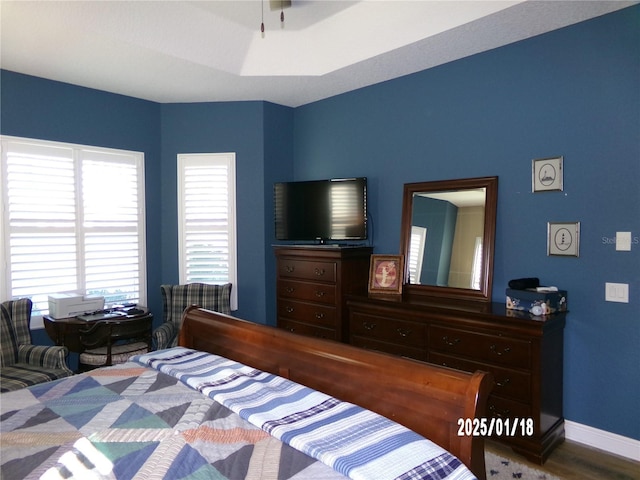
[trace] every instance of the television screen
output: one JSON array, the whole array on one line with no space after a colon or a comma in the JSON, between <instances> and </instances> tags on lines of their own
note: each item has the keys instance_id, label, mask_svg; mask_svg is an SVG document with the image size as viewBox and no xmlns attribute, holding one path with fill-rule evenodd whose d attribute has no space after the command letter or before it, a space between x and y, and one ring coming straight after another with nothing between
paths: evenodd
<instances>
[{"instance_id":1,"label":"television screen","mask_svg":"<svg viewBox=\"0 0 640 480\"><path fill-rule=\"evenodd\" d=\"M312 181L274 183L275 231L277 240L298 241L324 241L361 240L367 238L366 214L366 195L367 179L363 178L336 179Z\"/></svg>"}]
</instances>

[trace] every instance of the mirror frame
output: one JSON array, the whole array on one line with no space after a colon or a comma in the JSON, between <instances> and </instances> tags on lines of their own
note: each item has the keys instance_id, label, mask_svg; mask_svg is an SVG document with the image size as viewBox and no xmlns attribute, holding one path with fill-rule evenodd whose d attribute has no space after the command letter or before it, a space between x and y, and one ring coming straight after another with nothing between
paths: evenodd
<instances>
[{"instance_id":1,"label":"mirror frame","mask_svg":"<svg viewBox=\"0 0 640 480\"><path fill-rule=\"evenodd\" d=\"M455 300L467 300L479 302L491 302L493 275L493 261L494 257L498 184L498 176L462 179L412 183L405 184L403 194L400 245L400 254L405 256L404 284L403 289L408 298L426 297ZM408 257L411 231L412 202L414 194L420 192L437 192L470 189L477 189L486 188L482 265L481 286L479 290L439 286L410 284L406 282L409 277L407 255Z\"/></svg>"}]
</instances>

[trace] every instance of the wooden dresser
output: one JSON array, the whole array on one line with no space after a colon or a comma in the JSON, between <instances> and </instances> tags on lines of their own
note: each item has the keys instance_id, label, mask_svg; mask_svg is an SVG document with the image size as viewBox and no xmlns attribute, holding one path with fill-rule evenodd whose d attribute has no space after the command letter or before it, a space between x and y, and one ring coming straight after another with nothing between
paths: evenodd
<instances>
[{"instance_id":1,"label":"wooden dresser","mask_svg":"<svg viewBox=\"0 0 640 480\"><path fill-rule=\"evenodd\" d=\"M277 265L277 323L279 327L298 333L346 342L348 338L346 298L349 294L366 294L367 290L370 256L372 251L372 247L302 246L274 246Z\"/></svg>"},{"instance_id":2,"label":"wooden dresser","mask_svg":"<svg viewBox=\"0 0 640 480\"><path fill-rule=\"evenodd\" d=\"M354 345L418 359L467 371L483 370L493 373L496 384L488 402L488 411L503 427L518 420L520 425L512 432L493 437L510 445L515 451L540 464L544 462L553 448L564 440L563 395L563 332L565 321L565 313L542 317L535 317L527 313L506 309L503 303L493 303L480 305L459 303L444 305L436 301L361 297L349 297L349 342Z\"/></svg>"}]
</instances>

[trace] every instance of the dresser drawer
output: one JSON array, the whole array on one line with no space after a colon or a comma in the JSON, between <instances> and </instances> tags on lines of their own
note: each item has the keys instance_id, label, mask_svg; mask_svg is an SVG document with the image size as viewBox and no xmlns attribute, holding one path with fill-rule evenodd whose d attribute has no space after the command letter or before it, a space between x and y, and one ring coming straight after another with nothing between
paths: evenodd
<instances>
[{"instance_id":1,"label":"dresser drawer","mask_svg":"<svg viewBox=\"0 0 640 480\"><path fill-rule=\"evenodd\" d=\"M351 312L349 323L349 330L351 335L378 340L403 346L422 348L426 346L425 336L426 329L424 325L407 321L363 313L357 312Z\"/></svg>"},{"instance_id":2,"label":"dresser drawer","mask_svg":"<svg viewBox=\"0 0 640 480\"><path fill-rule=\"evenodd\" d=\"M316 325L312 325L281 318L278 318L278 327L289 331L293 333L320 338L334 340L339 340L336 330L331 328L327 328Z\"/></svg>"},{"instance_id":3,"label":"dresser drawer","mask_svg":"<svg viewBox=\"0 0 640 480\"><path fill-rule=\"evenodd\" d=\"M393 343L388 343L367 337L363 337L352 334L348 343L357 347L372 350L388 353L395 355L426 361L427 353L424 348L416 348L404 345Z\"/></svg>"},{"instance_id":4,"label":"dresser drawer","mask_svg":"<svg viewBox=\"0 0 640 480\"><path fill-rule=\"evenodd\" d=\"M531 407L527 404L522 403L517 401L504 398L491 394L489 397L487 404L487 413L488 417L509 418L513 420L518 419L526 419L532 417Z\"/></svg>"},{"instance_id":5,"label":"dresser drawer","mask_svg":"<svg viewBox=\"0 0 640 480\"><path fill-rule=\"evenodd\" d=\"M297 320L306 323L332 328L336 328L336 308L330 306L318 304L302 302L284 299L280 299L278 303L278 317L293 320Z\"/></svg>"},{"instance_id":6,"label":"dresser drawer","mask_svg":"<svg viewBox=\"0 0 640 480\"><path fill-rule=\"evenodd\" d=\"M294 259L280 258L278 261L278 274L280 278L285 278L302 279L329 282L335 282L337 274L335 262L310 261L298 260Z\"/></svg>"},{"instance_id":7,"label":"dresser drawer","mask_svg":"<svg viewBox=\"0 0 640 480\"><path fill-rule=\"evenodd\" d=\"M469 358L475 360L486 361L487 363L530 369L532 347L530 341L477 332L473 332L438 326L430 326L429 331L429 348Z\"/></svg>"},{"instance_id":8,"label":"dresser drawer","mask_svg":"<svg viewBox=\"0 0 640 480\"><path fill-rule=\"evenodd\" d=\"M494 386L492 393L499 396L511 398L525 402L529 402L531 398L531 374L524 372L467 360L451 355L435 352L430 352L428 356L428 362L470 372L478 370L488 371L492 373L494 377Z\"/></svg>"},{"instance_id":9,"label":"dresser drawer","mask_svg":"<svg viewBox=\"0 0 640 480\"><path fill-rule=\"evenodd\" d=\"M280 280L278 283L278 297L291 298L299 300L305 300L314 302L318 302L330 305L335 305L336 299L336 286L331 284L310 283L291 280Z\"/></svg>"}]
</instances>

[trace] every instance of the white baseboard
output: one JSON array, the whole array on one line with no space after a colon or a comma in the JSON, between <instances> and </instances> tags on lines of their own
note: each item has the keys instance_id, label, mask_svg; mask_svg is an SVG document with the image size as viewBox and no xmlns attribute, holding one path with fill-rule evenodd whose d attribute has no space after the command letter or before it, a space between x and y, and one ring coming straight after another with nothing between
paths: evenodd
<instances>
[{"instance_id":1,"label":"white baseboard","mask_svg":"<svg viewBox=\"0 0 640 480\"><path fill-rule=\"evenodd\" d=\"M565 438L585 445L636 461L640 462L640 441L585 425L565 420Z\"/></svg>"}]
</instances>

